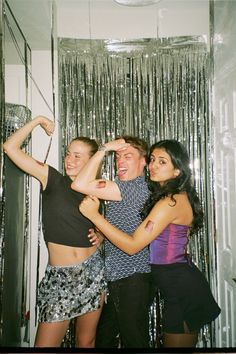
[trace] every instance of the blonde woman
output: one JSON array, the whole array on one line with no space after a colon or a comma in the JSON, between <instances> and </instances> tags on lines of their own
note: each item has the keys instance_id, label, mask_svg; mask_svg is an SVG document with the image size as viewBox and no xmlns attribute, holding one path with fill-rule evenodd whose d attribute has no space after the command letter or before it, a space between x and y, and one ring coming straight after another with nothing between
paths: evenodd
<instances>
[{"instance_id":1,"label":"blonde woman","mask_svg":"<svg viewBox=\"0 0 236 354\"><path fill-rule=\"evenodd\" d=\"M35 127L40 126L50 136L54 130L54 122L42 116L38 116L10 136L3 146L5 153L20 169L37 179L41 183L42 203L42 217L44 237L48 251L48 264L43 278L39 286L37 300L39 311L39 322L35 342L35 347L59 347L63 339L71 319L76 317L76 346L86 348L92 348L95 344L96 329L103 304L104 292L106 288L104 277L103 261L99 250L88 241L89 229L94 225L78 211L78 205L85 195L71 190L71 183L80 170L98 149L97 143L93 140L86 137L80 137L75 139L69 144L65 158L65 177L51 166L37 161L22 150L21 145Z\"/></svg>"}]
</instances>

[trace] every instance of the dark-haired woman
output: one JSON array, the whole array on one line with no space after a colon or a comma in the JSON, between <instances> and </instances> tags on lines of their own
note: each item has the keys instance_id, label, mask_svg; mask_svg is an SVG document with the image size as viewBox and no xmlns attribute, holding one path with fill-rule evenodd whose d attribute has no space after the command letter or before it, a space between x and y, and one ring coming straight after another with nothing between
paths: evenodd
<instances>
[{"instance_id":1,"label":"dark-haired woman","mask_svg":"<svg viewBox=\"0 0 236 354\"><path fill-rule=\"evenodd\" d=\"M76 138L69 144L64 162L66 175L64 176L51 166L37 161L22 150L21 145L35 127L40 126L50 136L54 130L54 122L44 117L38 116L14 133L3 145L6 154L20 169L39 180L41 184L42 200L42 216L44 236L48 251L48 263L45 274L38 289L37 303L39 307L39 322L35 342L35 347L59 347L65 334L71 319L76 317L76 343L78 347L94 347L95 343L96 329L101 312L106 284L104 278L103 262L99 250L88 241L89 229L94 225L78 211L78 205L85 195L71 190L71 183L83 167L98 148L96 141L85 137Z\"/></svg>"},{"instance_id":2,"label":"dark-haired woman","mask_svg":"<svg viewBox=\"0 0 236 354\"><path fill-rule=\"evenodd\" d=\"M144 209L144 220L131 237L109 224L98 211L99 202L97 198L88 195L80 205L80 211L93 222L107 238L119 248L131 255L137 252L150 243L150 260L153 280L161 292L164 302L163 318L164 340L164 347L195 347L197 342L199 330L204 325L214 320L220 314L220 309L213 297L208 283L203 275L188 257L186 251L189 235L194 234L203 226L203 215L198 196L191 180L191 171L189 165L189 157L186 150L182 144L175 140L163 140L151 146L149 168L152 193Z\"/></svg>"}]
</instances>

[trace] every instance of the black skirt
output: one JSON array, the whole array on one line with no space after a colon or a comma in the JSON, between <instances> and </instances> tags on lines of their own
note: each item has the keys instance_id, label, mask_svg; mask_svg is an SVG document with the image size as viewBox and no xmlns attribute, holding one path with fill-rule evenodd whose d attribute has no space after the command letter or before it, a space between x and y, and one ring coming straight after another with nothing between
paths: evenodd
<instances>
[{"instance_id":1,"label":"black skirt","mask_svg":"<svg viewBox=\"0 0 236 354\"><path fill-rule=\"evenodd\" d=\"M164 301L162 319L164 332L169 333L184 333L184 323L186 324L190 332L197 331L206 324L211 322L219 315L221 311L212 294L209 284L204 276L196 266L192 263L174 263L176 264L162 265L152 265L152 280L159 290Z\"/></svg>"}]
</instances>

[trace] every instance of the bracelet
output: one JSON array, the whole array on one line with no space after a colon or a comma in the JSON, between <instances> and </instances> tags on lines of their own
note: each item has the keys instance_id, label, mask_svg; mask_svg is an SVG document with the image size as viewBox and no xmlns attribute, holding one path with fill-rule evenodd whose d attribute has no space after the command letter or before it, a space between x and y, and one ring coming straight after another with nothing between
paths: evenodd
<instances>
[{"instance_id":1,"label":"bracelet","mask_svg":"<svg viewBox=\"0 0 236 354\"><path fill-rule=\"evenodd\" d=\"M101 144L100 146L99 144L98 151L102 151L106 152L107 150L106 146L103 144Z\"/></svg>"}]
</instances>

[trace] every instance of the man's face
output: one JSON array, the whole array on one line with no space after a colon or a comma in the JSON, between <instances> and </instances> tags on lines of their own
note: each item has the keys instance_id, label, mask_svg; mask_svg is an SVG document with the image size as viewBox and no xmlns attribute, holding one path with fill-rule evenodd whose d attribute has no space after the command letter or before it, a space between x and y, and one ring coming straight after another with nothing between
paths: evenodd
<instances>
[{"instance_id":1,"label":"man's face","mask_svg":"<svg viewBox=\"0 0 236 354\"><path fill-rule=\"evenodd\" d=\"M116 159L117 175L118 177L121 181L132 180L143 174L144 166L145 168L146 163L145 159L135 147L129 146L127 149L120 151L116 153Z\"/></svg>"}]
</instances>

